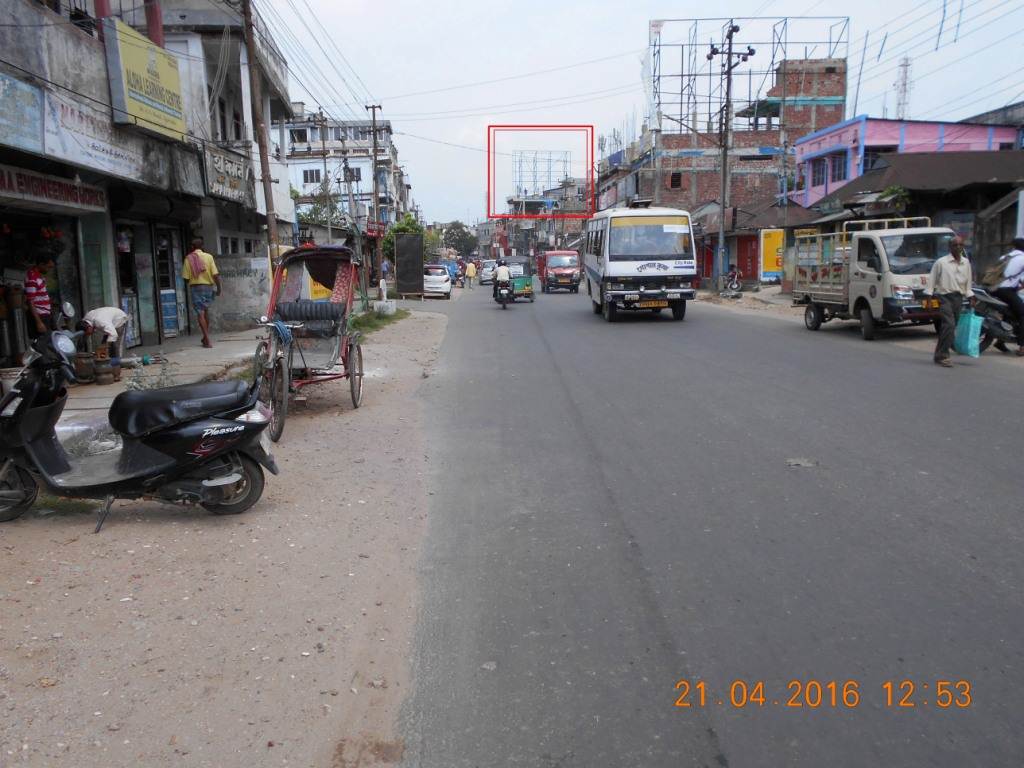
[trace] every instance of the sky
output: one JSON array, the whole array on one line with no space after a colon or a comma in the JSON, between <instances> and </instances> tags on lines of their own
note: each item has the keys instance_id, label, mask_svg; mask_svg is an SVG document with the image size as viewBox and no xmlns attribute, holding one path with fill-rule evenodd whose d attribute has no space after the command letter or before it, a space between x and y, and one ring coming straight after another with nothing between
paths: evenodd
<instances>
[{"instance_id":1,"label":"sky","mask_svg":"<svg viewBox=\"0 0 1024 768\"><path fill-rule=\"evenodd\" d=\"M400 163L408 173L414 199L426 221L475 221L486 217L488 124L594 124L596 137L640 131L646 109L645 66L650 20L705 16L849 16L847 117L852 116L852 102L863 57L857 114L894 117L897 64L904 55L912 58L909 118L959 120L1024 98L1024 3L1019 0L779 0L732 0L727 3L590 0L500 2L496 0L256 0L257 9L272 3L271 27L292 69L292 100L323 105L329 115L343 119L364 118L366 103L381 104L380 118L391 120ZM541 141L501 136L508 157L495 159L511 192L512 156L517 149L537 149ZM744 44L744 31L763 38L764 22L742 22L736 40ZM752 59L767 68L772 53L763 46ZM825 41L831 22L822 21L816 27ZM803 55L803 47L790 43L790 57ZM685 26L667 25L666 40ZM573 154L574 170L582 165L578 149ZM736 85L742 96L746 79ZM824 48L809 53L816 59Z\"/></svg>"}]
</instances>

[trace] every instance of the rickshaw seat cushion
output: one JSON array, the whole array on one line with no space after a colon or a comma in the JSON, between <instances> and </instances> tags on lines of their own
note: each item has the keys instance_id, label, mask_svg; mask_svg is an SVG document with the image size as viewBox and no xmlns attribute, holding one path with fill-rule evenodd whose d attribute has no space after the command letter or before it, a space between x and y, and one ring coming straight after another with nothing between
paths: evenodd
<instances>
[{"instance_id":1,"label":"rickshaw seat cushion","mask_svg":"<svg viewBox=\"0 0 1024 768\"><path fill-rule=\"evenodd\" d=\"M338 321L345 316L345 305L326 301L298 300L291 302L279 302L276 306L276 314L282 321L289 322Z\"/></svg>"},{"instance_id":2,"label":"rickshaw seat cushion","mask_svg":"<svg viewBox=\"0 0 1024 768\"><path fill-rule=\"evenodd\" d=\"M156 430L241 407L246 403L248 396L248 383L242 379L237 381L197 383L150 390L129 390L121 393L113 401L108 416L110 425L123 436L138 438Z\"/></svg>"}]
</instances>

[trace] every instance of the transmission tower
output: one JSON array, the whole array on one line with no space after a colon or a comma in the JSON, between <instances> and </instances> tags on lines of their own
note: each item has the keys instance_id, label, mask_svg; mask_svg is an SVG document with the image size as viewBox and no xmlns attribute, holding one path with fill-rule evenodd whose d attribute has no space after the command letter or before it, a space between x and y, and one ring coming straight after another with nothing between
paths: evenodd
<instances>
[{"instance_id":1,"label":"transmission tower","mask_svg":"<svg viewBox=\"0 0 1024 768\"><path fill-rule=\"evenodd\" d=\"M896 120L906 120L909 116L909 101L911 86L910 74L911 70L911 57L903 57L900 61L898 68L899 73L895 84L896 90Z\"/></svg>"}]
</instances>

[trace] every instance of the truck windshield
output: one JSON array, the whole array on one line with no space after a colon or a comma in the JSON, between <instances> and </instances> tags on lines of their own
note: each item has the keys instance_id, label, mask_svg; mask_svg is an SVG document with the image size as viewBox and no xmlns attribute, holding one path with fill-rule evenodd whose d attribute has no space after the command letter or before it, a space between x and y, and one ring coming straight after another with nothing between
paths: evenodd
<instances>
[{"instance_id":1,"label":"truck windshield","mask_svg":"<svg viewBox=\"0 0 1024 768\"><path fill-rule=\"evenodd\" d=\"M684 216L637 216L612 218L608 253L611 261L633 261L655 259L693 259L689 220Z\"/></svg>"},{"instance_id":2,"label":"truck windshield","mask_svg":"<svg viewBox=\"0 0 1024 768\"><path fill-rule=\"evenodd\" d=\"M577 265L577 257L572 255L567 255L563 256L549 256L546 263L549 268L576 267Z\"/></svg>"},{"instance_id":3,"label":"truck windshield","mask_svg":"<svg viewBox=\"0 0 1024 768\"><path fill-rule=\"evenodd\" d=\"M882 236L881 240L889 262L890 271L895 274L925 274L929 273L935 260L949 253L949 242L954 235L950 233L933 233L906 234Z\"/></svg>"}]
</instances>

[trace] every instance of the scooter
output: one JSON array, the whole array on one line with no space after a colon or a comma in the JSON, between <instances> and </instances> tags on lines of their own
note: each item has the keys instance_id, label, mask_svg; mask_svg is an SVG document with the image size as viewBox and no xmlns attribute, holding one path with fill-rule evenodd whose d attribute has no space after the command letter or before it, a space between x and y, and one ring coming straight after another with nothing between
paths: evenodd
<instances>
[{"instance_id":1,"label":"scooter","mask_svg":"<svg viewBox=\"0 0 1024 768\"><path fill-rule=\"evenodd\" d=\"M994 296L984 286L975 285L971 288L976 298L975 313L983 318L979 349L982 353L994 343L1016 342L1019 323L1007 304Z\"/></svg>"},{"instance_id":2,"label":"scooter","mask_svg":"<svg viewBox=\"0 0 1024 768\"><path fill-rule=\"evenodd\" d=\"M271 415L258 400L258 381L250 385L243 381L201 383L150 390L126 391L117 396L109 409L109 423L122 439L122 449L80 457L69 457L57 438L55 427L67 402L66 382L76 382L72 361L81 332L55 331L38 337L27 352L23 370L9 392L0 401L0 523L17 518L35 502L40 484L54 496L105 500L94 531L99 532L115 499L148 498L172 503L199 504L215 514L237 514L250 509L261 497L265 484L263 468L278 475L265 430Z\"/></svg>"},{"instance_id":3,"label":"scooter","mask_svg":"<svg viewBox=\"0 0 1024 768\"><path fill-rule=\"evenodd\" d=\"M512 292L511 283L507 281L501 281L497 283L495 290L496 301L501 304L502 311L506 309L509 302L512 298L511 293Z\"/></svg>"}]
</instances>

